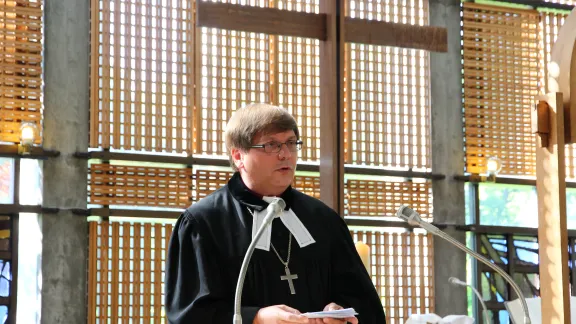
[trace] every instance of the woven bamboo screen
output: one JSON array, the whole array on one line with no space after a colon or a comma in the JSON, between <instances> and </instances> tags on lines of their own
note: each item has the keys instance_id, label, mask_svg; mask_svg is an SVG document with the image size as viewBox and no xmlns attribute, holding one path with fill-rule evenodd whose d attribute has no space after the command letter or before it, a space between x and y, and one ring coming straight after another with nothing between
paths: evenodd
<instances>
[{"instance_id":1,"label":"woven bamboo screen","mask_svg":"<svg viewBox=\"0 0 576 324\"><path fill-rule=\"evenodd\" d=\"M404 182L373 180L365 180L347 179L345 185L345 215L350 216L379 217L395 215L399 207L404 204L409 206L418 212L424 220L432 220L431 182Z\"/></svg>"},{"instance_id":2,"label":"woven bamboo screen","mask_svg":"<svg viewBox=\"0 0 576 324\"><path fill-rule=\"evenodd\" d=\"M267 102L285 107L297 118L305 145L301 155L302 160L317 161L319 153L319 41L301 38L275 36L209 28L194 28L193 1L179 2L174 0L157 4L151 1L137 4L127 0L93 1L92 54L91 147L123 150L224 156L225 152L223 135L227 120L236 109L251 102ZM247 3L243 1L221 1L293 10L319 12L318 1L251 0Z\"/></svg>"},{"instance_id":3,"label":"woven bamboo screen","mask_svg":"<svg viewBox=\"0 0 576 324\"><path fill-rule=\"evenodd\" d=\"M226 185L233 173L229 171L224 171L202 170L199 169L195 171L194 182L195 193L194 196L196 201L200 200L216 190ZM319 177L306 175L296 175L292 185L296 189L315 198L319 198L320 194L320 186Z\"/></svg>"},{"instance_id":4,"label":"woven bamboo screen","mask_svg":"<svg viewBox=\"0 0 576 324\"><path fill-rule=\"evenodd\" d=\"M273 101L279 105L287 108L296 119L300 128L303 142L303 146L300 156L303 161L319 162L320 136L320 84L319 77L320 55L319 57L320 45L319 40L297 37L274 36L276 52L274 52L277 62L274 75L277 86L272 93ZM285 10L301 11L319 13L320 5L320 0L276 0L276 7ZM305 189L316 192L320 185ZM319 198L319 193L305 192Z\"/></svg>"},{"instance_id":5,"label":"woven bamboo screen","mask_svg":"<svg viewBox=\"0 0 576 324\"><path fill-rule=\"evenodd\" d=\"M92 24L91 107L90 146L95 148L174 153L191 152L193 96L194 27L192 2L171 0L161 2L146 0L137 2L126 0L101 0L92 2Z\"/></svg>"},{"instance_id":6,"label":"woven bamboo screen","mask_svg":"<svg viewBox=\"0 0 576 324\"><path fill-rule=\"evenodd\" d=\"M484 173L486 157L495 156L502 160L503 164L500 174L511 175L533 175L535 171L535 141L530 129L530 112L538 92L540 62L538 48L539 43L538 34L539 14L533 10L514 9L466 2L463 6L464 103L465 125L466 171L472 173Z\"/></svg>"},{"instance_id":7,"label":"woven bamboo screen","mask_svg":"<svg viewBox=\"0 0 576 324\"><path fill-rule=\"evenodd\" d=\"M320 125L319 104L319 41L305 38L280 36L224 30L213 28L202 28L197 31L198 47L196 84L198 84L196 106L200 108L195 116L195 153L202 155L211 155L222 156L226 155L224 133L227 121L235 110L247 104L264 102L278 105L287 108L295 117L299 125L304 145L299 157L305 161L317 161L319 154L319 129ZM319 11L318 1L248 1L249 6L275 7L285 10L291 10L315 12ZM246 4L242 1L219 1L224 2Z\"/></svg>"},{"instance_id":8,"label":"woven bamboo screen","mask_svg":"<svg viewBox=\"0 0 576 324\"><path fill-rule=\"evenodd\" d=\"M434 303L433 240L432 235L413 233L388 233L351 230L354 241L362 241L370 246L371 264L370 274L381 299L386 315L387 323L404 323L411 314L417 314L434 313Z\"/></svg>"},{"instance_id":9,"label":"woven bamboo screen","mask_svg":"<svg viewBox=\"0 0 576 324\"><path fill-rule=\"evenodd\" d=\"M231 177L233 173L229 171L223 171L201 170L195 170L194 184L195 194L194 193L195 201L197 201L207 196L216 190L226 185L228 181Z\"/></svg>"},{"instance_id":10,"label":"woven bamboo screen","mask_svg":"<svg viewBox=\"0 0 576 324\"><path fill-rule=\"evenodd\" d=\"M13 142L20 142L20 129L22 121L36 124L37 128L41 130L42 110L42 70L43 0L20 0L18 1L0 1L0 137L0 141ZM36 133L36 143L40 145L42 136Z\"/></svg>"},{"instance_id":11,"label":"woven bamboo screen","mask_svg":"<svg viewBox=\"0 0 576 324\"><path fill-rule=\"evenodd\" d=\"M89 178L89 203L104 205L124 205L139 206L185 208L191 204L192 188L192 168L145 167L141 166L129 166L105 164L91 164Z\"/></svg>"},{"instance_id":12,"label":"woven bamboo screen","mask_svg":"<svg viewBox=\"0 0 576 324\"><path fill-rule=\"evenodd\" d=\"M88 323L92 324L105 323L159 323L164 321L163 301L164 297L164 264L166 257L166 251L173 227L171 224L129 223L109 222L90 222L89 270Z\"/></svg>"},{"instance_id":13,"label":"woven bamboo screen","mask_svg":"<svg viewBox=\"0 0 576 324\"><path fill-rule=\"evenodd\" d=\"M204 27L198 30L201 45L198 52L199 72L196 76L198 85L197 90L198 105L199 109L195 122L197 144L196 153L211 155L226 155L224 139L224 132L227 121L236 109L253 102L270 102L270 39L269 35L225 30Z\"/></svg>"},{"instance_id":14,"label":"woven bamboo screen","mask_svg":"<svg viewBox=\"0 0 576 324\"><path fill-rule=\"evenodd\" d=\"M276 36L274 45L276 49L275 53L277 62L275 74L277 87L276 91L277 95L276 103L283 107L287 107L291 114L296 118L302 134L303 146L300 156L302 160L313 161L319 161L320 133L320 92L319 69L320 64L319 49L319 41L305 38Z\"/></svg>"},{"instance_id":15,"label":"woven bamboo screen","mask_svg":"<svg viewBox=\"0 0 576 324\"><path fill-rule=\"evenodd\" d=\"M429 54L425 51L390 47L359 44L347 44L345 52L345 143L345 162L350 164L421 169L431 168L430 155L430 127ZM398 1L385 2L365 0L349 0L346 15L353 17L411 24L428 25L428 0L406 2Z\"/></svg>"}]
</instances>

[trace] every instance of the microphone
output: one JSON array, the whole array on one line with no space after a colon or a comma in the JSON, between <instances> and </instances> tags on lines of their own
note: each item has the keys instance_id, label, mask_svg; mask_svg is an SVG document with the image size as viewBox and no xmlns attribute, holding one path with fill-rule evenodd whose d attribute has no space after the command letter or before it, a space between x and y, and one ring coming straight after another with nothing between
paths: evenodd
<instances>
[{"instance_id":1,"label":"microphone","mask_svg":"<svg viewBox=\"0 0 576 324\"><path fill-rule=\"evenodd\" d=\"M502 269L480 254L468 248L430 223L423 221L418 213L411 208L403 204L397 211L396 216L406 221L413 226L419 226L428 232L440 237L483 263L501 275L514 290L518 297L522 305L524 312L524 324L530 324L531 322L529 315L528 307L525 299L520 289L513 279Z\"/></svg>"},{"instance_id":2,"label":"microphone","mask_svg":"<svg viewBox=\"0 0 576 324\"><path fill-rule=\"evenodd\" d=\"M243 286L249 262L257 243L267 227L270 225L275 217L280 215L286 206L286 204L282 198L274 198L267 208L267 213L262 223L255 236L252 240L245 255L239 274L235 295L235 305L234 307L235 311L233 319L233 324L242 324L241 311L241 301Z\"/></svg>"},{"instance_id":3,"label":"microphone","mask_svg":"<svg viewBox=\"0 0 576 324\"><path fill-rule=\"evenodd\" d=\"M477 290L476 288L471 285L469 285L465 282L462 281L457 278L453 277L450 277L448 282L456 286L462 286L471 288L473 290L481 304L483 309L483 313L484 321L486 324L490 324L489 315L485 304L480 294Z\"/></svg>"}]
</instances>

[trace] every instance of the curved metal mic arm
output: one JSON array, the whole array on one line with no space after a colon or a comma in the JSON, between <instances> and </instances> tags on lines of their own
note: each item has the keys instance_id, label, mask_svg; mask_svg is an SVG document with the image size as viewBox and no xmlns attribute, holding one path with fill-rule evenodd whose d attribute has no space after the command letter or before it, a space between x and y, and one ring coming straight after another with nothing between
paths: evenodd
<instances>
[{"instance_id":1,"label":"curved metal mic arm","mask_svg":"<svg viewBox=\"0 0 576 324\"><path fill-rule=\"evenodd\" d=\"M467 283L462 281L457 278L453 277L449 277L449 282L454 285L457 285L471 288L477 297L481 304L483 311L484 322L487 324L490 324L489 314L484 301L482 297L476 288L471 285L467 284Z\"/></svg>"},{"instance_id":2,"label":"curved metal mic arm","mask_svg":"<svg viewBox=\"0 0 576 324\"><path fill-rule=\"evenodd\" d=\"M256 245L267 227L270 226L273 220L286 206L285 202L281 198L277 198L268 205L267 211L268 212L263 221L255 236L252 240L245 255L239 274L235 295L235 303L234 308L235 312L233 318L233 324L242 324L241 311L241 300L244 282L248 266L250 260Z\"/></svg>"},{"instance_id":3,"label":"curved metal mic arm","mask_svg":"<svg viewBox=\"0 0 576 324\"><path fill-rule=\"evenodd\" d=\"M417 212L407 206L403 205L398 209L397 214L398 217L406 221L411 225L418 225L427 231L444 239L457 247L463 251L471 255L476 259L480 261L498 273L511 285L521 302L525 314L524 319L524 324L531 324L528 307L525 299L520 289L513 279L503 270L498 266L491 262L483 256L467 247L458 241L443 232L433 225L422 220Z\"/></svg>"}]
</instances>

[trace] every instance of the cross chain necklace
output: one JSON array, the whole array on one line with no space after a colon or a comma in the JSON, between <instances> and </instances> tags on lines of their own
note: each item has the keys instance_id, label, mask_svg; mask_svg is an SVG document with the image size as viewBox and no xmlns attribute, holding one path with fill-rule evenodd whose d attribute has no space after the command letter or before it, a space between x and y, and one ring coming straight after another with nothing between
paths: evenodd
<instances>
[{"instance_id":1,"label":"cross chain necklace","mask_svg":"<svg viewBox=\"0 0 576 324\"><path fill-rule=\"evenodd\" d=\"M289 264L291 252L292 237L292 233L290 231L289 234L288 252L286 261L283 260L276 249L275 248L271 241L270 243L271 247L282 264L284 265L285 269L284 269L286 274L280 277L282 281L283 280L287 280L288 282L291 294L293 295L295 294L295 290L293 282L294 279L298 279L298 278L297 274L291 274L288 264ZM248 208L247 208L250 213L253 217L255 217L253 211L252 211Z\"/></svg>"}]
</instances>

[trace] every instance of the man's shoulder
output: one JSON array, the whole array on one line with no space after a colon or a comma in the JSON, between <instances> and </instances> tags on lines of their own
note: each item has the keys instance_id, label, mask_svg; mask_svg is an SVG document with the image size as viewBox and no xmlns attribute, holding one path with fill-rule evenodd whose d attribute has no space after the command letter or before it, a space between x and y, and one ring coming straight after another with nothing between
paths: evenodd
<instances>
[{"instance_id":1,"label":"man's shoulder","mask_svg":"<svg viewBox=\"0 0 576 324\"><path fill-rule=\"evenodd\" d=\"M230 199L228 190L226 186L224 186L195 202L190 206L186 209L186 213L189 217L193 217L197 220L204 219L213 215L218 214L224 209L225 209L227 204L225 202Z\"/></svg>"}]
</instances>

